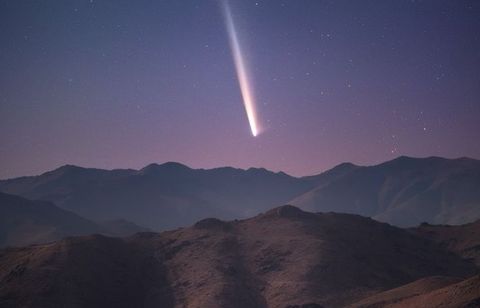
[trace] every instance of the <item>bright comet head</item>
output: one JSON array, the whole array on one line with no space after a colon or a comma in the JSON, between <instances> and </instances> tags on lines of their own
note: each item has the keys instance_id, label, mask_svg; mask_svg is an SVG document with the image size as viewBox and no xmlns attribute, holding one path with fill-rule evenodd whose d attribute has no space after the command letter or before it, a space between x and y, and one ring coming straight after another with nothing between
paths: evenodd
<instances>
[{"instance_id":1,"label":"bright comet head","mask_svg":"<svg viewBox=\"0 0 480 308\"><path fill-rule=\"evenodd\" d=\"M237 31L235 26L230 7L226 0L221 2L223 3L224 15L228 34L233 58L244 105L252 134L255 138L259 133L259 128L257 116L256 106L248 72L244 57L238 37Z\"/></svg>"}]
</instances>

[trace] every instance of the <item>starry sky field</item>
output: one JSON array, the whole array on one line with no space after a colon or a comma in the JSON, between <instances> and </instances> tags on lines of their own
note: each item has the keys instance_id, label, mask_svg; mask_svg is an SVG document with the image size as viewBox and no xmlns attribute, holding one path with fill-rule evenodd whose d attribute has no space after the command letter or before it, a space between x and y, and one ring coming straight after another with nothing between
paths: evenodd
<instances>
[{"instance_id":1,"label":"starry sky field","mask_svg":"<svg viewBox=\"0 0 480 308\"><path fill-rule=\"evenodd\" d=\"M251 135L241 96L227 31L218 0L110 1L34 1L0 0L0 178L37 174L67 164L103 168L140 168L152 162L177 161L200 169L227 165L241 168L262 167L299 176L314 174L346 161L358 164L375 164L402 155L480 158L480 1L450 0L367 0L363 1L321 0L229 0L245 60L248 66L262 132L256 138Z\"/></svg>"}]
</instances>

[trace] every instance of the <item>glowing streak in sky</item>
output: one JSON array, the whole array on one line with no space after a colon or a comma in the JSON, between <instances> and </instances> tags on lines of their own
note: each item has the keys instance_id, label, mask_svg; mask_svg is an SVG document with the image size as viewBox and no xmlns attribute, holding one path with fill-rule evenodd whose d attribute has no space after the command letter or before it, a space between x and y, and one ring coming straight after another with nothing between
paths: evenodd
<instances>
[{"instance_id":1,"label":"glowing streak in sky","mask_svg":"<svg viewBox=\"0 0 480 308\"><path fill-rule=\"evenodd\" d=\"M227 1L222 1L223 3L225 20L232 53L240 88L243 99L244 105L251 130L251 132L254 137L258 135L259 131L255 102L253 92L250 83L248 71L238 37L231 11Z\"/></svg>"}]
</instances>

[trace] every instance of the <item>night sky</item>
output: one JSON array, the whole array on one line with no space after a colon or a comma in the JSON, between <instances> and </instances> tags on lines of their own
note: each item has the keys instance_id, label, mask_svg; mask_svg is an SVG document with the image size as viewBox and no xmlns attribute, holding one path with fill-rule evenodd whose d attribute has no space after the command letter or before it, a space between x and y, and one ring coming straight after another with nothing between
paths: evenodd
<instances>
[{"instance_id":1,"label":"night sky","mask_svg":"<svg viewBox=\"0 0 480 308\"><path fill-rule=\"evenodd\" d=\"M442 0L420 1L328 1L316 0L266 1L231 0L230 5L257 102L258 121L264 130L256 137L252 136L242 100L224 18L218 1L203 0L133 1L36 1L0 0L0 178L37 174L65 164L104 168L140 168L152 162L178 161L197 168L208 168L227 165L241 168L260 167L296 175L314 174L345 161L361 164L374 164L402 155L480 158L480 1Z\"/></svg>"}]
</instances>

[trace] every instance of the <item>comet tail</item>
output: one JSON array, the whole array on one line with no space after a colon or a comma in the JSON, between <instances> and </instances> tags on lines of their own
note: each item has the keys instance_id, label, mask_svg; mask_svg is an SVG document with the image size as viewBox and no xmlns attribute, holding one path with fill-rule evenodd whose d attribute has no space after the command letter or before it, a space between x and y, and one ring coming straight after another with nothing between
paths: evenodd
<instances>
[{"instance_id":1,"label":"comet tail","mask_svg":"<svg viewBox=\"0 0 480 308\"><path fill-rule=\"evenodd\" d=\"M251 85L246 63L245 62L244 55L241 48L231 11L227 1L222 1L223 3L225 20L230 43L230 46L236 70L238 80L243 100L244 105L252 134L254 137L258 135L259 131L259 127L257 119L257 114L253 92Z\"/></svg>"}]
</instances>

